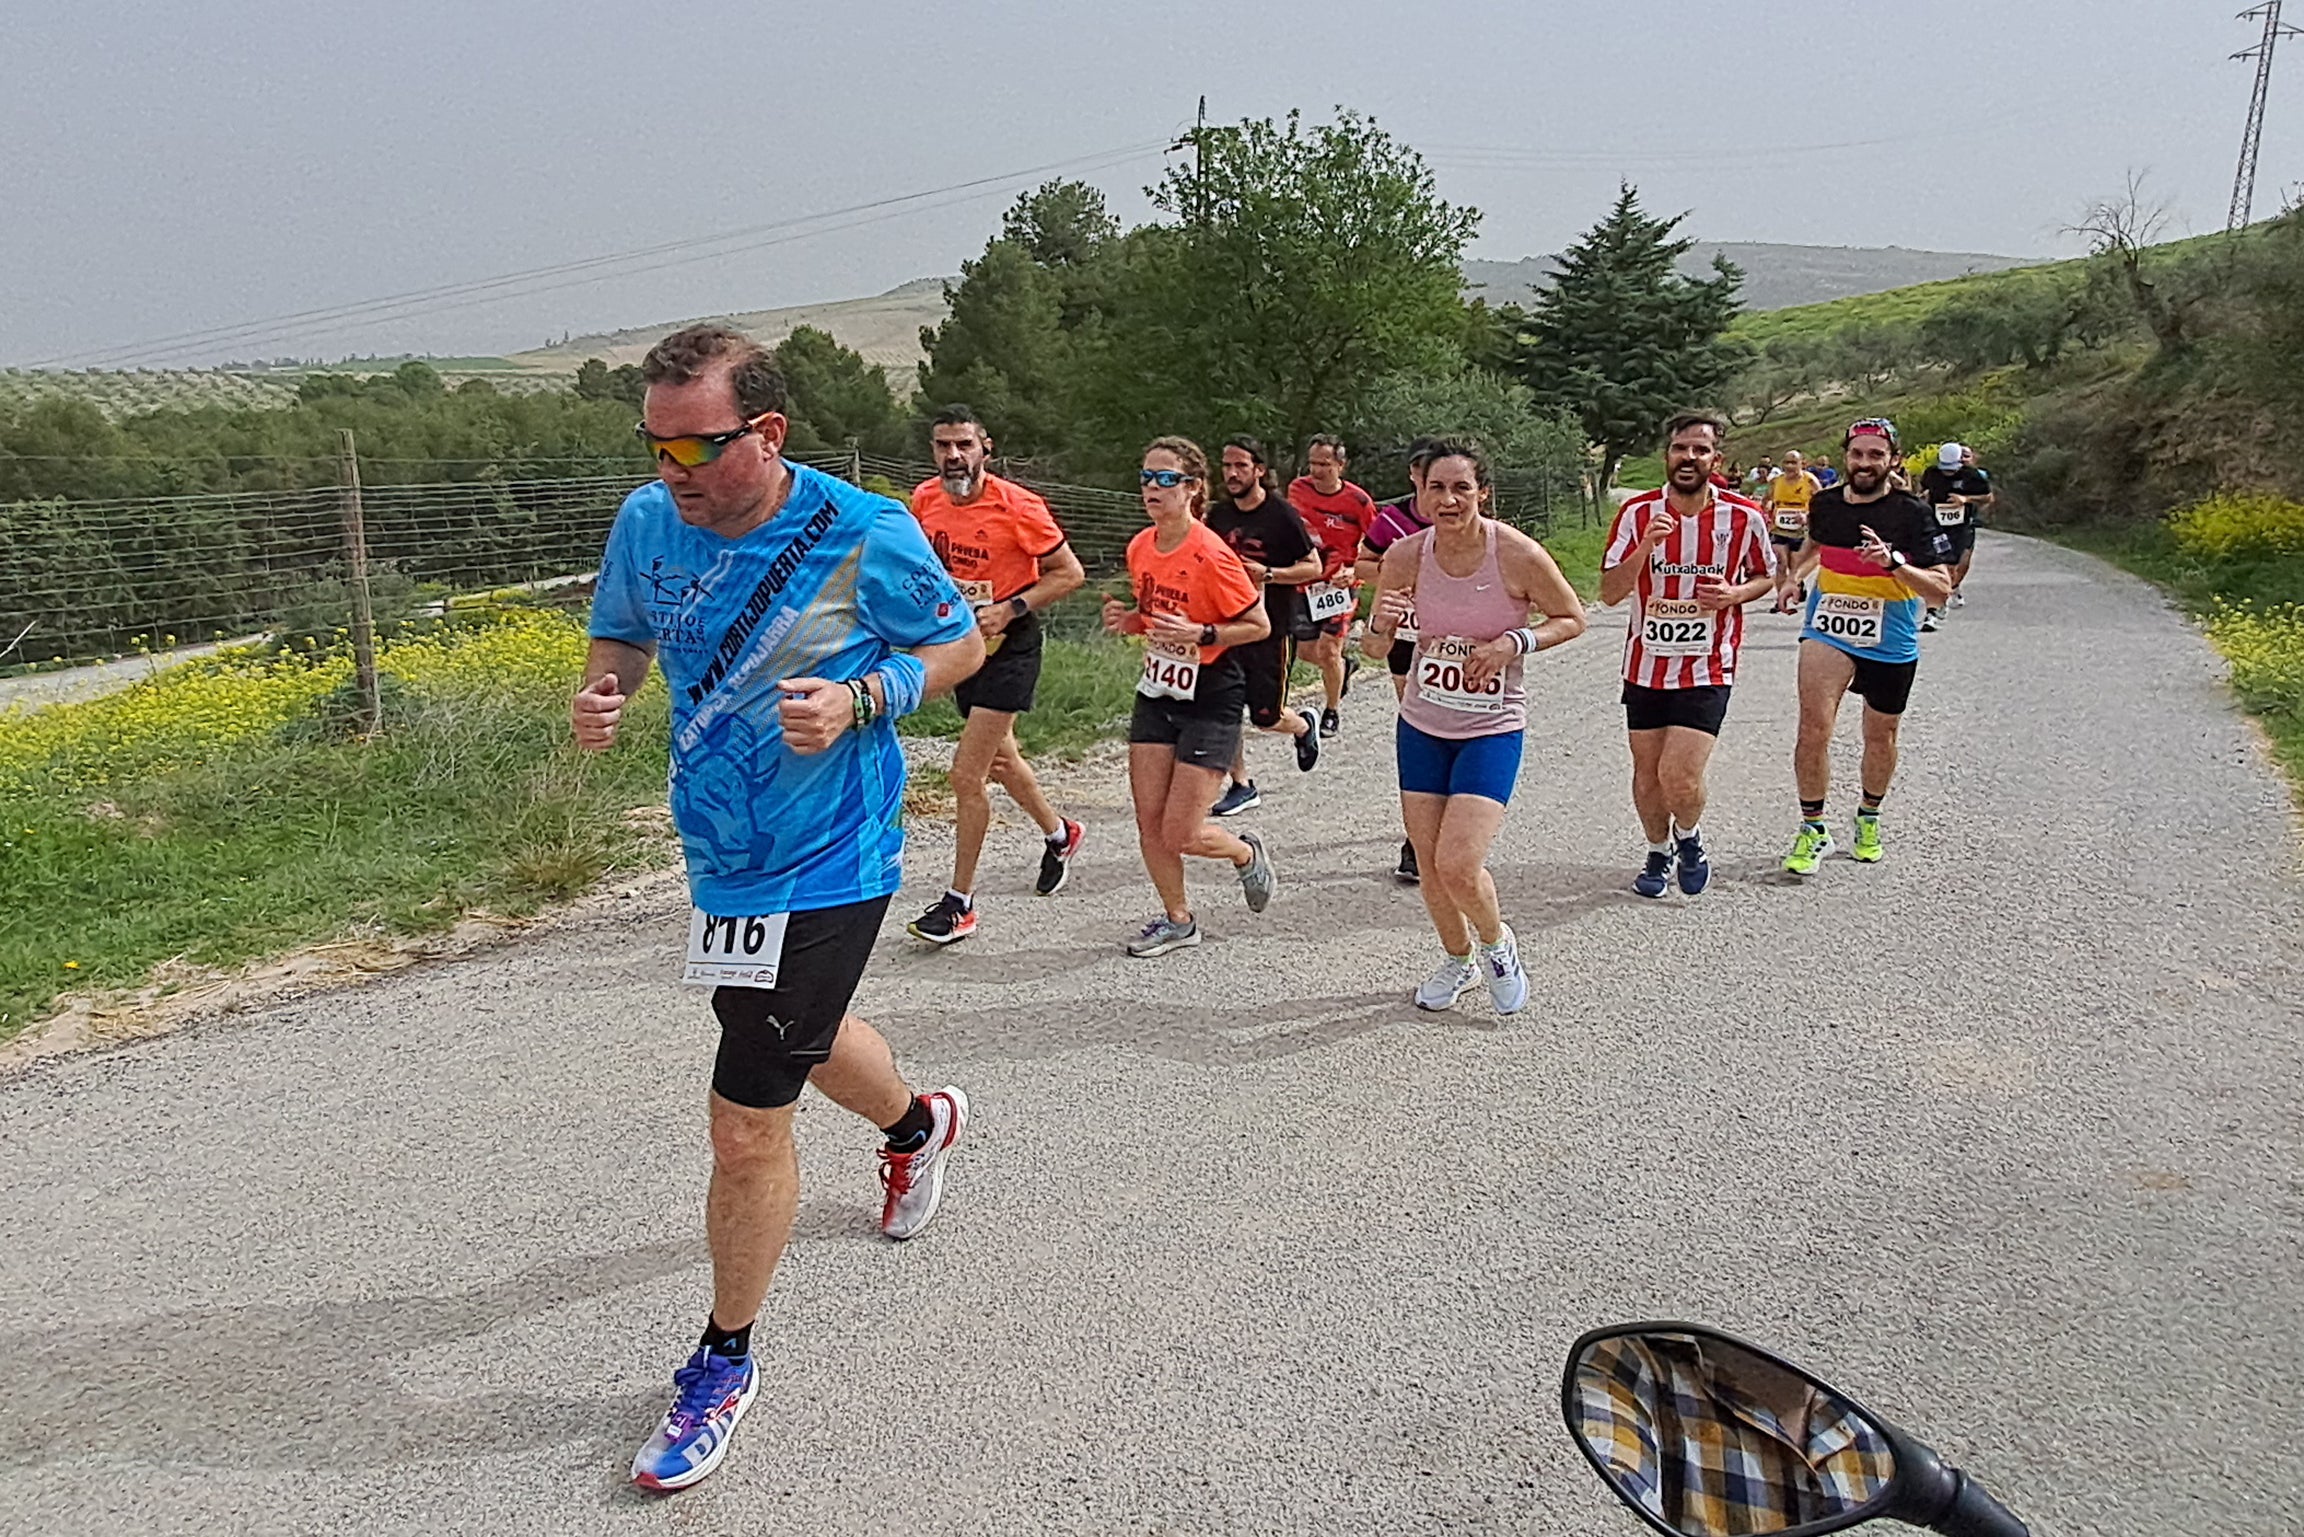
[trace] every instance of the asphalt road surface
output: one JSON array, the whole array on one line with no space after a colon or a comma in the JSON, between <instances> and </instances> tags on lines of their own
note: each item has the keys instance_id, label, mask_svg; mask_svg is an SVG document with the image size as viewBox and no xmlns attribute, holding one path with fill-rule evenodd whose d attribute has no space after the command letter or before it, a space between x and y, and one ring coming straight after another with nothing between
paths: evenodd
<instances>
[{"instance_id":1,"label":"asphalt road surface","mask_svg":"<svg viewBox=\"0 0 2304 1537\"><path fill-rule=\"evenodd\" d=\"M1282 890L1260 919L1221 878L1196 883L1208 944L1152 963L1119 948L1153 906L1109 761L1073 781L1093 832L1070 890L1035 900L1029 827L996 831L979 937L948 954L914 950L899 925L940 887L945 845L924 829L861 999L919 1083L964 1085L978 1114L936 1226L900 1250L877 1239L872 1133L819 1100L800 1117L805 1184L796 1240L756 1335L767 1383L725 1466L694 1492L651 1500L624 1482L704 1311L701 1103L714 1033L703 997L674 983L683 912L663 899L531 945L0 1080L0 1528L9 1532L1634 1533L1564 1439L1555 1399L1564 1347L1586 1326L1644 1316L1706 1319L1801 1358L1977 1473L2042 1534L2295 1532L2304 1484L2304 1073L2295 823L2206 646L2144 587L2070 552L1988 535L1970 607L1928 643L1880 867L1835 860L1805 885L1773 873L1793 829L1791 625L1762 616L1714 772L1715 888L1699 901L1641 902L1614 678L1620 619L1533 666L1536 727L1494 868L1536 984L1525 1014L1417 1017L1406 996L1437 956L1416 896L1385 879L1398 842L1384 685L1356 689L1326 763L1300 778L1276 741L1254 747ZM1851 711L1831 818L1853 808Z\"/></svg>"}]
</instances>

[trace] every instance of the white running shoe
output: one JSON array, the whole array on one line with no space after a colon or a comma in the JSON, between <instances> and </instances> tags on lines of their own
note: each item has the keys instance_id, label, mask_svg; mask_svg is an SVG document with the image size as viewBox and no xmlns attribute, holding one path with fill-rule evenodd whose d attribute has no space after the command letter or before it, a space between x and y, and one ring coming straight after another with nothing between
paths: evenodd
<instances>
[{"instance_id":1,"label":"white running shoe","mask_svg":"<svg viewBox=\"0 0 2304 1537\"><path fill-rule=\"evenodd\" d=\"M1470 955L1462 957L1448 956L1434 973L1416 988L1413 1002L1420 1009L1437 1012L1451 1008L1478 981L1478 973Z\"/></svg>"},{"instance_id":2,"label":"white running shoe","mask_svg":"<svg viewBox=\"0 0 2304 1537\"><path fill-rule=\"evenodd\" d=\"M1514 1015L1526 1006L1529 992L1529 982L1517 950L1516 935L1507 924L1497 946L1482 946L1482 967L1493 1005L1500 1015Z\"/></svg>"},{"instance_id":3,"label":"white running shoe","mask_svg":"<svg viewBox=\"0 0 2304 1537\"><path fill-rule=\"evenodd\" d=\"M883 1236L899 1241L910 1239L924 1229L935 1215L940 1204L946 1156L965 1130L968 1112L967 1098L959 1089L947 1086L923 1097L931 1112L934 1124L925 1145L912 1153L895 1153L882 1149L880 1177L885 1190L882 1224Z\"/></svg>"}]
</instances>

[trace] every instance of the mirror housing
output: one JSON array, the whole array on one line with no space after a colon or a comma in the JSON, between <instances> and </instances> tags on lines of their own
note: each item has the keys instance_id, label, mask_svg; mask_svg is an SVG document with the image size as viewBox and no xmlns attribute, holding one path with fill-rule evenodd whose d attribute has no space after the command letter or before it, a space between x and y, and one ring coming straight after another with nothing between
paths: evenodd
<instances>
[{"instance_id":1,"label":"mirror housing","mask_svg":"<svg viewBox=\"0 0 2304 1537\"><path fill-rule=\"evenodd\" d=\"M1909 1435L1804 1369L1721 1331L1681 1322L1646 1322L1590 1330L1572 1346L1562 1380L1560 1405L1571 1436L1608 1488L1663 1537L1823 1537L1885 1516L1959 1537L2028 1537L2027 1528L1979 1485Z\"/></svg>"}]
</instances>

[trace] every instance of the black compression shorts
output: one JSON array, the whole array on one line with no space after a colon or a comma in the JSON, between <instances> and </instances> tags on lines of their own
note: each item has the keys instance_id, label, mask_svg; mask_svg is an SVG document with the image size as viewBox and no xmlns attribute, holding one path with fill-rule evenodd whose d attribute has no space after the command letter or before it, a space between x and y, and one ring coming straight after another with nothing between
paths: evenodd
<instances>
[{"instance_id":1,"label":"black compression shorts","mask_svg":"<svg viewBox=\"0 0 2304 1537\"><path fill-rule=\"evenodd\" d=\"M1283 635L1275 634L1261 641L1231 648L1231 654L1238 659L1245 679L1246 705L1250 721L1259 728L1269 730L1278 725L1286 705L1289 680L1295 653L1294 644Z\"/></svg>"},{"instance_id":2,"label":"black compression shorts","mask_svg":"<svg viewBox=\"0 0 2304 1537\"><path fill-rule=\"evenodd\" d=\"M717 987L711 1002L722 1029L712 1080L712 1092L739 1105L766 1110L794 1103L811 1069L827 1060L868 959L890 897L884 896L852 904L790 913L775 988Z\"/></svg>"},{"instance_id":3,"label":"black compression shorts","mask_svg":"<svg viewBox=\"0 0 2304 1537\"><path fill-rule=\"evenodd\" d=\"M1636 732L1681 726L1718 737L1729 706L1730 688L1724 684L1671 689L1655 689L1626 681L1620 698L1626 712L1628 731Z\"/></svg>"}]
</instances>

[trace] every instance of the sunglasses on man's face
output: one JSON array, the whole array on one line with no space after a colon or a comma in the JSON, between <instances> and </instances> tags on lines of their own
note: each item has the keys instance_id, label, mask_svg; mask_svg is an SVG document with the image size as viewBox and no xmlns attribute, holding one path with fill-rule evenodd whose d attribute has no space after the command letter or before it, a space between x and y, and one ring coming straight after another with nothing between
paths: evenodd
<instances>
[{"instance_id":1,"label":"sunglasses on man's face","mask_svg":"<svg viewBox=\"0 0 2304 1537\"><path fill-rule=\"evenodd\" d=\"M682 468L694 468L714 462L732 443L756 431L757 419L727 432L705 435L657 436L642 422L635 425L635 434L657 460L668 458Z\"/></svg>"},{"instance_id":2,"label":"sunglasses on man's face","mask_svg":"<svg viewBox=\"0 0 2304 1537\"><path fill-rule=\"evenodd\" d=\"M1162 489L1171 489L1195 481L1196 477L1181 471L1142 469L1140 473L1140 484L1144 486L1156 486Z\"/></svg>"}]
</instances>

